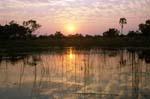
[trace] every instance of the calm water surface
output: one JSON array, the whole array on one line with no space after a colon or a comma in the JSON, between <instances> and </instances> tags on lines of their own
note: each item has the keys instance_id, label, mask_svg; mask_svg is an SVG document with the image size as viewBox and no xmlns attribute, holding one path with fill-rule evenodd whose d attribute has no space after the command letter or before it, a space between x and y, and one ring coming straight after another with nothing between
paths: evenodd
<instances>
[{"instance_id":1,"label":"calm water surface","mask_svg":"<svg viewBox=\"0 0 150 99\"><path fill-rule=\"evenodd\" d=\"M129 49L86 49L82 49L66 48L64 49L56 49L41 53L36 53L32 54L22 53L6 55L1 55L0 58L0 99L150 99L150 50L146 49L137 50Z\"/></svg>"}]
</instances>

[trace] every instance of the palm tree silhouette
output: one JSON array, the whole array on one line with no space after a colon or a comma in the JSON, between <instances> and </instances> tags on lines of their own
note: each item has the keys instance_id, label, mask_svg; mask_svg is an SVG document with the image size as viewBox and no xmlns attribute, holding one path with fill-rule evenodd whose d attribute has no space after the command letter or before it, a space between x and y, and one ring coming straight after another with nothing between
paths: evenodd
<instances>
[{"instance_id":1,"label":"palm tree silhouette","mask_svg":"<svg viewBox=\"0 0 150 99\"><path fill-rule=\"evenodd\" d=\"M127 24L127 19L125 18L120 18L119 23L121 26L121 34L123 34L123 30L124 24Z\"/></svg>"}]
</instances>

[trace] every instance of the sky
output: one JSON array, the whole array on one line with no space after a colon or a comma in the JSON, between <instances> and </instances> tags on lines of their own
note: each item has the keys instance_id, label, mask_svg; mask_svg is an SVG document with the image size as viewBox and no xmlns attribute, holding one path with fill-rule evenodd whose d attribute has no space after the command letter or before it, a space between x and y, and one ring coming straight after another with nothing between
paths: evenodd
<instances>
[{"instance_id":1,"label":"sky","mask_svg":"<svg viewBox=\"0 0 150 99\"><path fill-rule=\"evenodd\" d=\"M0 0L0 24L5 24L12 20L14 20L17 22L21 24L22 21L33 19L37 21L38 23L42 25L42 27L37 31L35 32L39 35L47 35L55 33L56 31L60 31L64 34L66 35L76 33L88 34L93 35L101 34L106 31L110 28L116 28L120 30L119 19L124 16L127 20L128 25L125 25L124 30L124 34L131 30L137 30L139 24L144 22L148 19L150 19L150 0ZM74 31L67 31L68 25L70 24L74 27Z\"/></svg>"}]
</instances>

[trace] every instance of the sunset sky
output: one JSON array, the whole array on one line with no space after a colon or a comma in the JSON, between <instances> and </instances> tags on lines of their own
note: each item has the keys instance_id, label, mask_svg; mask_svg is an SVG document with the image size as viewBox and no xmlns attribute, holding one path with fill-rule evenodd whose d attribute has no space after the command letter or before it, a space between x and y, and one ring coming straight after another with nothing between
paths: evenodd
<instances>
[{"instance_id":1,"label":"sunset sky","mask_svg":"<svg viewBox=\"0 0 150 99\"><path fill-rule=\"evenodd\" d=\"M10 21L11 20L15 20L19 23L20 23L25 20L34 19L43 26L42 27L42 28L37 31L38 34L51 34L56 32L54 31L62 31L64 35L65 34L74 33L91 34L101 34L109 28L113 28L114 27L118 29L120 29L119 20L120 17L126 17L128 21L128 23L125 27L125 33L129 31L130 30L137 30L138 28L138 24L145 21L145 20L150 19L150 0L0 0L0 24L4 24Z\"/></svg>"}]
</instances>

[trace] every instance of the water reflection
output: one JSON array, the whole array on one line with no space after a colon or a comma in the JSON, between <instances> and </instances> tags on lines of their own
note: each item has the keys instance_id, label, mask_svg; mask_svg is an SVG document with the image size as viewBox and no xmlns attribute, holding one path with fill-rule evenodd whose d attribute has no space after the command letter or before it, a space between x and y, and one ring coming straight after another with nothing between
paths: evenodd
<instances>
[{"instance_id":1,"label":"water reflection","mask_svg":"<svg viewBox=\"0 0 150 99\"><path fill-rule=\"evenodd\" d=\"M70 48L69 55L70 60L74 59L75 58L75 54L73 52L73 48Z\"/></svg>"},{"instance_id":2,"label":"water reflection","mask_svg":"<svg viewBox=\"0 0 150 99\"><path fill-rule=\"evenodd\" d=\"M149 61L150 55L149 50L145 49L139 50L140 49L135 50L131 49L90 49L86 50L70 48L66 48L65 50L55 50L42 53L30 54L22 54L10 56L6 55L0 57L1 61L0 68L0 98L3 99L47 99L149 99L150 97L150 83L149 85L150 77L150 66Z\"/></svg>"},{"instance_id":3,"label":"water reflection","mask_svg":"<svg viewBox=\"0 0 150 99\"><path fill-rule=\"evenodd\" d=\"M139 52L139 58L143 60L145 60L146 63L150 63L150 50L144 49L146 50L141 50L143 51Z\"/></svg>"}]
</instances>

